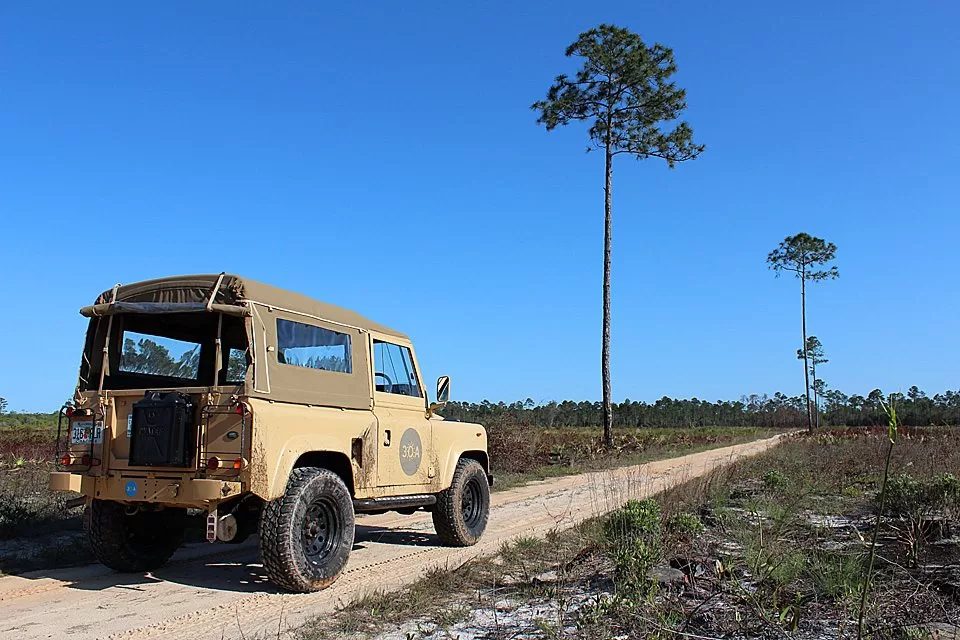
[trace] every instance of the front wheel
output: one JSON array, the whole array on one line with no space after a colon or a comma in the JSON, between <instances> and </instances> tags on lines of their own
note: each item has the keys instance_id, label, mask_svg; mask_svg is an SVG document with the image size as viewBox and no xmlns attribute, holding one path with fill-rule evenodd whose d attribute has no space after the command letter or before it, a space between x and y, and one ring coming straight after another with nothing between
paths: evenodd
<instances>
[{"instance_id":1,"label":"front wheel","mask_svg":"<svg viewBox=\"0 0 960 640\"><path fill-rule=\"evenodd\" d=\"M268 576L277 585L289 591L303 593L320 590L332 584L339 576L347 561L354 541L354 515L352 497L342 479L336 474L326 469L303 467L292 472L283 497L266 503L261 513L259 532L261 557Z\"/></svg>"},{"instance_id":2,"label":"front wheel","mask_svg":"<svg viewBox=\"0 0 960 640\"><path fill-rule=\"evenodd\" d=\"M83 518L84 528L94 554L102 564L121 572L144 572L156 569L165 564L182 543L185 525L186 510L173 508L151 511L137 510L130 515L121 503L94 499L87 504Z\"/></svg>"},{"instance_id":3,"label":"front wheel","mask_svg":"<svg viewBox=\"0 0 960 640\"><path fill-rule=\"evenodd\" d=\"M485 530L489 515L489 486L485 470L478 461L470 459L461 459L458 464L450 487L439 494L433 512L433 520L437 534L443 544L449 546L471 546L477 542Z\"/></svg>"}]
</instances>

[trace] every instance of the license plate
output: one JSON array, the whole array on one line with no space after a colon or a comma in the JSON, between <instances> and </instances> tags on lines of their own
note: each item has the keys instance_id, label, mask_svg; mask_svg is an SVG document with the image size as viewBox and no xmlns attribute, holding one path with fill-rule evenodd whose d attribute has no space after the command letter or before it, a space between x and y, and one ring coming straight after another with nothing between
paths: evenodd
<instances>
[{"instance_id":1,"label":"license plate","mask_svg":"<svg viewBox=\"0 0 960 640\"><path fill-rule=\"evenodd\" d=\"M71 426L71 444L90 444L92 435L94 443L101 443L103 429L102 422L85 421L81 422L73 422Z\"/></svg>"}]
</instances>

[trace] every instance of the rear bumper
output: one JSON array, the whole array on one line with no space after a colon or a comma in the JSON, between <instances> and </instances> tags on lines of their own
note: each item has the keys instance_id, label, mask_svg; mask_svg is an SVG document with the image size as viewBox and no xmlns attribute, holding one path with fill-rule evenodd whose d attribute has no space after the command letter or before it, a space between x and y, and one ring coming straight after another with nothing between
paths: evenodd
<instances>
[{"instance_id":1,"label":"rear bumper","mask_svg":"<svg viewBox=\"0 0 960 640\"><path fill-rule=\"evenodd\" d=\"M97 477L65 472L51 472L49 484L50 489L56 491L71 491L80 493L89 498L129 502L148 502L193 505L201 506L213 501L220 501L243 493L240 481L189 478L185 479L171 479L132 477Z\"/></svg>"}]
</instances>

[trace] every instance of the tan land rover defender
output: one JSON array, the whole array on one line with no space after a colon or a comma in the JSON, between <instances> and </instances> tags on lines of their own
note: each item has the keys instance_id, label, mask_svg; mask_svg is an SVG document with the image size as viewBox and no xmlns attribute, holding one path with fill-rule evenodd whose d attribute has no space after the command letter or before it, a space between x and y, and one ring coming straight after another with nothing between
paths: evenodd
<instances>
[{"instance_id":1,"label":"tan land rover defender","mask_svg":"<svg viewBox=\"0 0 960 640\"><path fill-rule=\"evenodd\" d=\"M347 310L237 276L224 274L163 278L114 288L80 311L89 320L75 401L61 410L57 472L51 474L51 489L80 492L86 499L83 523L99 561L118 571L143 572L163 566L181 543L188 510L206 513L207 540L237 543L256 531L265 572L280 587L297 592L315 591L332 583L343 570L353 544L355 513L430 511L441 543L458 546L474 545L485 529L488 517L490 476L486 431L479 425L444 420L434 412L449 399L449 378L438 379L436 403L429 403L410 338Z\"/></svg>"}]
</instances>

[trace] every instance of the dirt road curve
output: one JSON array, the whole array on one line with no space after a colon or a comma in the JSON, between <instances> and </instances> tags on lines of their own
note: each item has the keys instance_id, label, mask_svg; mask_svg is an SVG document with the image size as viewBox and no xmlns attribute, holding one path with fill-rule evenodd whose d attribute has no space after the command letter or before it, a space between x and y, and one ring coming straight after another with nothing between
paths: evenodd
<instances>
[{"instance_id":1,"label":"dirt road curve","mask_svg":"<svg viewBox=\"0 0 960 640\"><path fill-rule=\"evenodd\" d=\"M148 575L120 575L98 565L39 572L0 579L0 638L34 639L39 638L187 638L197 640L249 637L261 632L275 638L278 629L285 632L311 617L329 611L367 591L394 588L414 580L434 566L457 566L471 557L495 552L504 541L519 535L539 535L613 509L627 499L650 494L738 458L759 452L776 444L777 437L614 471L566 477L493 494L489 526L480 544L464 550L438 547L429 514L406 516L394 514L359 517L356 544L345 573L329 590L304 596L280 593L267 582L259 562L255 539L238 546L197 544L184 547L165 568Z\"/></svg>"}]
</instances>

